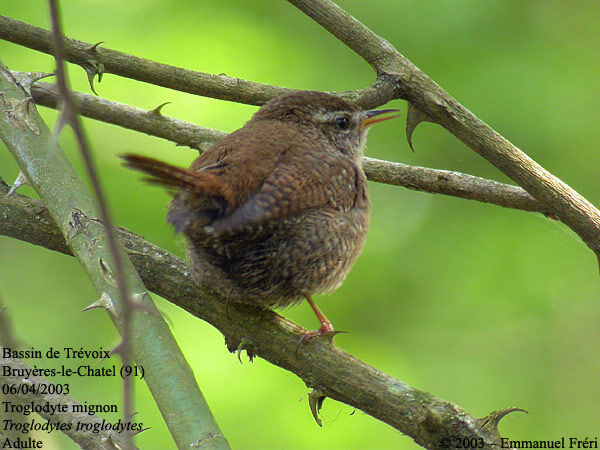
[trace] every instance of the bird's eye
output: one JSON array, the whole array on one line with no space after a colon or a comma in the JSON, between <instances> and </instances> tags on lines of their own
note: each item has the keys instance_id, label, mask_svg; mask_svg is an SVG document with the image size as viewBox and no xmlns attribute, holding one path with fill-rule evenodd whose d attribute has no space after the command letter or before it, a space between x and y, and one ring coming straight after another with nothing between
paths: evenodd
<instances>
[{"instance_id":1,"label":"bird's eye","mask_svg":"<svg viewBox=\"0 0 600 450\"><path fill-rule=\"evenodd\" d=\"M336 119L336 123L339 128L344 130L348 128L350 123L348 118L346 117L340 117Z\"/></svg>"}]
</instances>

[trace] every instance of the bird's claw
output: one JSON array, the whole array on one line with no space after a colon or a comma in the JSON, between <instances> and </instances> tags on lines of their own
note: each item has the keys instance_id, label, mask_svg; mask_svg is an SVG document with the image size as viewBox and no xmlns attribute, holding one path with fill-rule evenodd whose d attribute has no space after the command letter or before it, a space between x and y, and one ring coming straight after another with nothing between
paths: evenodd
<instances>
[{"instance_id":1,"label":"bird's claw","mask_svg":"<svg viewBox=\"0 0 600 450\"><path fill-rule=\"evenodd\" d=\"M336 334L343 333L347 333L347 331L338 330L334 330L332 326L326 327L322 326L320 329L316 330L307 331L302 334L298 342L295 353L296 357L298 357L299 349L304 345L315 338L320 337L327 337L331 343L333 342L333 338Z\"/></svg>"}]
</instances>

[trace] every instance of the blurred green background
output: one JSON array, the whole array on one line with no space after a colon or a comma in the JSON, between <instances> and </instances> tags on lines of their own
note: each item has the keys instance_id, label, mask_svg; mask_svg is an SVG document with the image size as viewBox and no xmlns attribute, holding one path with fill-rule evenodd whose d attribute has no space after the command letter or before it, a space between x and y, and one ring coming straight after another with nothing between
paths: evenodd
<instances>
[{"instance_id":1,"label":"blurred green background","mask_svg":"<svg viewBox=\"0 0 600 450\"><path fill-rule=\"evenodd\" d=\"M510 415L500 423L501 434L512 439L596 438L600 433L600 311L597 262L591 251L566 227L541 215L371 183L372 221L366 248L344 285L336 293L316 299L337 329L351 331L335 339L340 347L368 363L416 387L453 402L480 418L495 410L515 405L530 412ZM392 44L470 110L598 206L600 200L598 147L600 111L600 3L593 1L502 2L418 0L369 2L348 0L339 4ZM65 34L71 37L172 65L289 87L320 90L346 90L364 87L375 79L370 66L285 1L62 1ZM172 330L188 360L220 426L233 448L331 449L415 448L413 441L386 425L345 405L327 399L322 412L324 427L318 428L308 410L306 387L298 378L260 359L243 365L226 350L219 332L160 298L154 299L172 322ZM119 342L112 324L103 312L80 313L96 295L75 259L0 236L0 294L19 336L33 346L108 348ZM140 182L138 174L122 168L116 155L126 152L144 153L185 166L197 153L166 141L84 119L116 222L183 257L185 244L164 221L169 196L160 189ZM506 182L506 177L448 133L432 124L420 124L414 135L416 154L408 150L402 120L379 124L371 133L367 155L416 165L457 170ZM149 110L169 100L163 114L229 132L241 127L257 108L180 93L107 74L96 88L100 96ZM141 449L159 449L175 447L145 385L137 384L137 420L152 428L137 439ZM0 57L12 70L53 72L51 57L0 40ZM74 397L90 402L120 402L121 390L117 380L72 380ZM48 29L46 2L3 0L0 13ZM308 329L318 324L306 304L282 312ZM0 146L0 176L10 184L19 170L8 152ZM82 174L81 163L70 130L61 134L61 145ZM69 66L73 87L89 93L85 71ZM71 442L54 433L45 448L76 448ZM57 121L57 112L40 108L51 129ZM406 110L404 101L389 105ZM35 195L28 186L19 192Z\"/></svg>"}]
</instances>

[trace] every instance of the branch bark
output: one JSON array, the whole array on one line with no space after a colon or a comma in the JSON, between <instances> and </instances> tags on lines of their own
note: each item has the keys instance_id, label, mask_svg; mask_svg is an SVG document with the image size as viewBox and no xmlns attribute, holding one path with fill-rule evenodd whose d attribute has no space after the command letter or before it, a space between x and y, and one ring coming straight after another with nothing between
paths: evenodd
<instances>
[{"instance_id":1,"label":"branch bark","mask_svg":"<svg viewBox=\"0 0 600 450\"><path fill-rule=\"evenodd\" d=\"M393 99L401 98L410 102L408 122L419 116L415 123L426 120L442 126L516 182L541 204L540 210L559 219L577 233L600 259L600 212L580 194L545 169L479 119L454 99L385 40L374 33L330 0L288 0L356 52L376 70L377 78L373 85L363 90L338 93L367 108L379 106ZM191 71L146 60L71 39L66 39L66 59L93 72L100 67L107 72L195 94L244 103L259 105L289 90L235 78ZM0 15L0 38L46 53L51 53L50 38L48 31Z\"/></svg>"},{"instance_id":2,"label":"branch bark","mask_svg":"<svg viewBox=\"0 0 600 450\"><path fill-rule=\"evenodd\" d=\"M377 79L372 86L361 90L340 92L338 94L366 108L380 106L395 98L411 99L404 96L406 81L417 75L429 82L414 83L412 90L432 101L431 85L462 108L459 104L404 57L390 44L367 28L332 2L324 0L317 2L289 0L354 50L376 69ZM67 60L90 70L90 57L94 62L94 66L115 74L190 93L245 103L259 105L289 90L238 79L191 71L147 60L72 39L65 38L65 52ZM493 182L487 184L480 179L443 171L433 184L435 173L418 171L426 177L425 181L414 183L419 177L413 176L404 185L399 174L394 175L395 184L436 193L443 193L520 209L543 212L561 218L556 209L556 202L543 201L509 173L499 167L505 173L524 187L531 195L526 194L511 187L505 193L493 192L488 196L480 188L497 189L501 184ZM208 129L199 127L192 131L186 124L166 117L162 131L156 117L145 111L125 106L114 108L114 102L100 100L104 105L113 109L112 114L107 114L85 94L78 93L77 100L82 102L85 115L117 124L132 123L126 116L140 112L135 118L142 118L136 129L196 148L206 148L212 138L219 139L218 132L212 135ZM600 217L596 209L569 187L567 194L577 208L584 208L580 215L567 208L562 215L572 219L564 222L578 233L593 251L600 251ZM46 53L51 53L50 32L0 15L0 38ZM43 93L34 88L34 96L48 106L55 105L51 92ZM383 176L374 174L366 158L365 171L384 183ZM574 224L573 215L586 218L583 225ZM431 118L424 108L423 113L434 123L445 124ZM195 137L187 133L196 131L200 134ZM554 187L568 186L556 178L560 183ZM384 172L389 173L392 169L389 165ZM473 182L465 188L463 182Z\"/></svg>"},{"instance_id":3,"label":"branch bark","mask_svg":"<svg viewBox=\"0 0 600 450\"><path fill-rule=\"evenodd\" d=\"M84 93L73 91L73 98L79 113L83 116L169 140L179 145L186 146L199 150L204 150L224 137L227 133L211 129L165 116L161 112L163 104L152 110L147 111ZM59 109L59 103L55 85L41 82L36 82L31 88L31 93L36 104L55 109ZM35 78L35 74L12 72L22 83Z\"/></svg>"},{"instance_id":4,"label":"branch bark","mask_svg":"<svg viewBox=\"0 0 600 450\"><path fill-rule=\"evenodd\" d=\"M120 238L138 272L149 289L218 329L225 336L228 349L233 352L244 349L251 355L257 355L278 366L294 373L320 396L332 398L357 408L405 433L422 446L433 449L444 448L444 438L481 438L486 448L500 445L500 436L497 429L498 421L515 407L494 412L482 419L475 418L456 405L414 388L370 366L345 352L326 340L313 340L302 347L299 356L295 354L299 337L305 330L272 311L232 303L228 305L221 299L199 287L191 280L184 261L121 227ZM7 187L0 184L0 216L8 218L0 224L0 233L9 236L67 254L72 253L40 201L17 195L6 197Z\"/></svg>"}]
</instances>

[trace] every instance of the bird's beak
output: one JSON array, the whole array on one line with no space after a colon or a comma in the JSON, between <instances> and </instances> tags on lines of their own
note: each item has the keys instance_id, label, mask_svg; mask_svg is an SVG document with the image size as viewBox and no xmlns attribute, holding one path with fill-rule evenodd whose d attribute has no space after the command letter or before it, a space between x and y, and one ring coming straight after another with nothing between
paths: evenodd
<instances>
[{"instance_id":1,"label":"bird's beak","mask_svg":"<svg viewBox=\"0 0 600 450\"><path fill-rule=\"evenodd\" d=\"M365 128L370 126L376 123L391 119L399 116L400 110L396 109L385 109L383 110L372 110L366 111L366 119L361 122L361 128Z\"/></svg>"}]
</instances>

